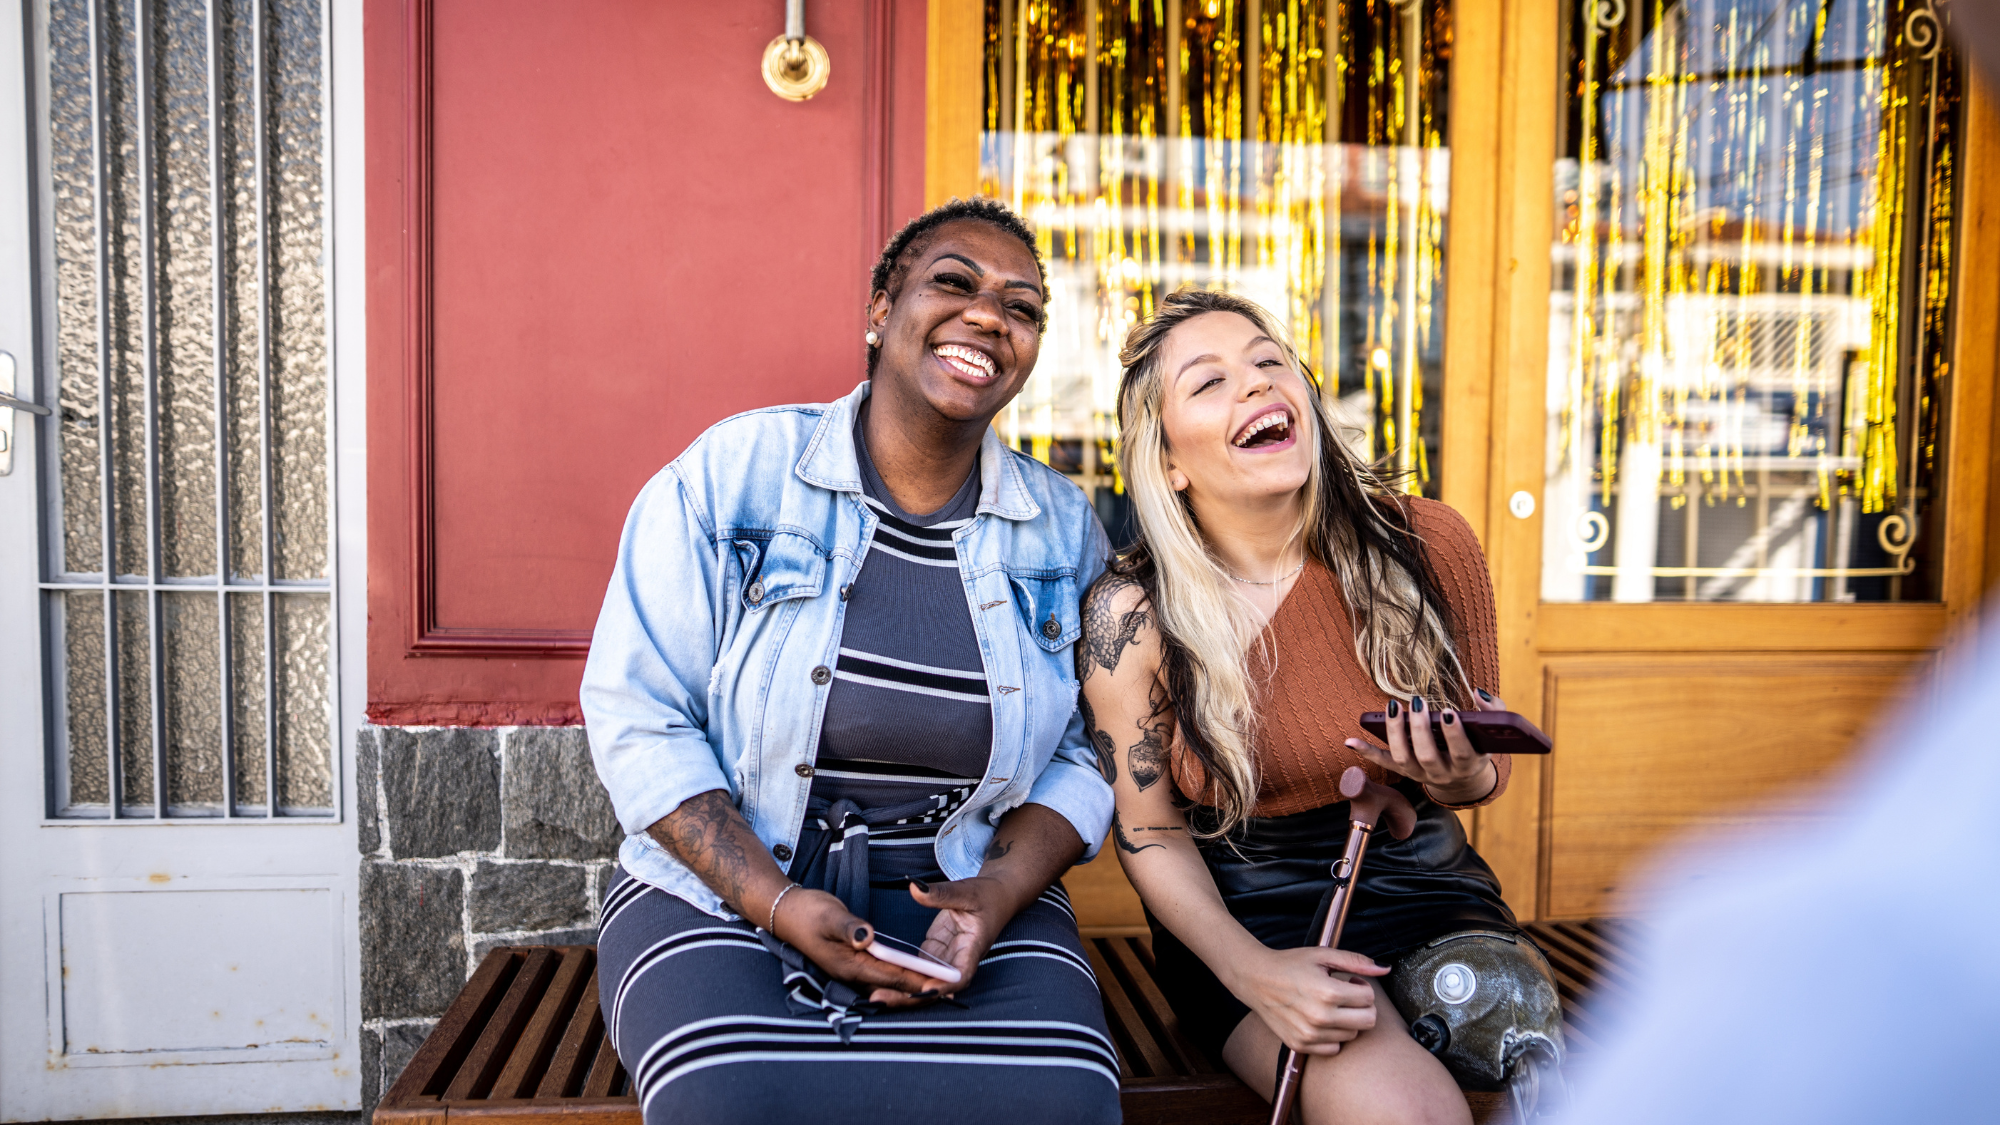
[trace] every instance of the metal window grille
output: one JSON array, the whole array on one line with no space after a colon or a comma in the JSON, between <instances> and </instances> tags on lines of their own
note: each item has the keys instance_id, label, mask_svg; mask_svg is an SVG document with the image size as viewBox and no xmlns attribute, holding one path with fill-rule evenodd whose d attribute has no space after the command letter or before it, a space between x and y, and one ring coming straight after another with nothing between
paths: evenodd
<instances>
[{"instance_id":1,"label":"metal window grille","mask_svg":"<svg viewBox=\"0 0 2000 1125\"><path fill-rule=\"evenodd\" d=\"M329 357L325 10L323 0L50 0L38 14L38 118L44 361L56 374L60 412L44 464L45 628L51 722L48 789L52 816L114 819L331 817L339 807L336 763L332 415Z\"/></svg>"}]
</instances>

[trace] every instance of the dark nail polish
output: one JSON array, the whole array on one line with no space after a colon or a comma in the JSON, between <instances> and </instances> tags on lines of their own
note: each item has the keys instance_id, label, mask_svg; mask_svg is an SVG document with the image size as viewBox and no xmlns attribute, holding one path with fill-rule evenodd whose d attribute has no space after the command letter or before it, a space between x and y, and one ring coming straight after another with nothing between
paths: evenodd
<instances>
[{"instance_id":1,"label":"dark nail polish","mask_svg":"<svg viewBox=\"0 0 2000 1125\"><path fill-rule=\"evenodd\" d=\"M1411 709L1413 713L1421 713L1425 710L1424 699L1420 696L1413 696L1410 705Z\"/></svg>"},{"instance_id":2,"label":"dark nail polish","mask_svg":"<svg viewBox=\"0 0 2000 1125\"><path fill-rule=\"evenodd\" d=\"M869 931L866 927L858 927L854 932L854 941L864 943L868 941L870 936Z\"/></svg>"},{"instance_id":3,"label":"dark nail polish","mask_svg":"<svg viewBox=\"0 0 2000 1125\"><path fill-rule=\"evenodd\" d=\"M938 989L928 989L918 993L911 994L913 999L927 999L939 995Z\"/></svg>"},{"instance_id":4,"label":"dark nail polish","mask_svg":"<svg viewBox=\"0 0 2000 1125\"><path fill-rule=\"evenodd\" d=\"M1388 702L1387 709L1387 714L1390 719L1394 719L1400 716L1400 709L1399 702L1393 699Z\"/></svg>"},{"instance_id":5,"label":"dark nail polish","mask_svg":"<svg viewBox=\"0 0 2000 1125\"><path fill-rule=\"evenodd\" d=\"M1481 699L1487 702L1493 702L1495 697L1484 689L1475 689Z\"/></svg>"},{"instance_id":6,"label":"dark nail polish","mask_svg":"<svg viewBox=\"0 0 2000 1125\"><path fill-rule=\"evenodd\" d=\"M1446 726L1454 725L1456 721L1454 713L1446 712L1441 716L1441 722Z\"/></svg>"},{"instance_id":7,"label":"dark nail polish","mask_svg":"<svg viewBox=\"0 0 2000 1125\"><path fill-rule=\"evenodd\" d=\"M918 879L910 879L911 884L920 892L927 894L931 893L931 887L925 881Z\"/></svg>"}]
</instances>

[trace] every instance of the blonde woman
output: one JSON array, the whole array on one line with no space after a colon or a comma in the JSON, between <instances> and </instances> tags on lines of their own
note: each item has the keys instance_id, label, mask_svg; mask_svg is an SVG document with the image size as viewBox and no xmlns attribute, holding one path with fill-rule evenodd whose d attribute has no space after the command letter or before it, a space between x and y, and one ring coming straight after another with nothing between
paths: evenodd
<instances>
[{"instance_id":1,"label":"blonde woman","mask_svg":"<svg viewBox=\"0 0 2000 1125\"><path fill-rule=\"evenodd\" d=\"M1500 710L1492 591L1478 543L1464 520L1445 505L1388 491L1341 445L1317 388L1271 315L1240 296L1182 289L1127 336L1120 400L1122 463L1142 534L1088 595L1078 659L1085 723L1116 800L1113 840L1152 922L1160 978L1186 1032L1269 1098L1282 1043L1310 1055L1301 1100L1306 1122L1469 1122L1457 1081L1496 1090L1526 1044L1558 1054L1554 992L1540 956L1519 932L1489 868L1471 849L1451 810L1480 806L1505 792L1510 762L1474 751L1456 720L1458 709ZM1379 834L1370 849L1339 952L1310 949L1347 827L1337 778L1356 763L1412 799L1419 827L1406 841ZM1433 1004L1433 978L1400 982L1389 975L1398 958L1433 970L1440 949L1484 994ZM1385 747L1363 739L1357 715L1376 709L1390 713ZM1444 745L1431 739L1429 712L1442 710Z\"/></svg>"}]
</instances>

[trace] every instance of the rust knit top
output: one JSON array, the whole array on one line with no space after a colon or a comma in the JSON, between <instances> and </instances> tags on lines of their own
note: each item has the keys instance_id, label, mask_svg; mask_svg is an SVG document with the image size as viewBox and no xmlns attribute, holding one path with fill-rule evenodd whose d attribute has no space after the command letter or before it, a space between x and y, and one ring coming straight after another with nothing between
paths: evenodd
<instances>
[{"instance_id":1,"label":"rust knit top","mask_svg":"<svg viewBox=\"0 0 2000 1125\"><path fill-rule=\"evenodd\" d=\"M1349 766L1360 765L1378 783L1394 778L1344 745L1347 738L1375 739L1359 725L1359 714L1384 709L1388 697L1363 668L1356 651L1352 626L1335 575L1319 561L1309 558L1297 582L1268 624L1263 645L1253 649L1251 673L1263 700L1255 749L1261 789L1251 815L1262 817L1284 816L1338 803L1338 778ZM1444 503L1411 497L1405 501L1454 619L1456 652L1472 686L1492 690L1498 679L1496 620L1490 576L1478 540L1463 517ZM1205 793L1208 776L1198 760L1177 740L1172 755L1173 778L1182 795ZM1482 805L1505 791L1511 770L1510 756L1496 755L1497 783Z\"/></svg>"}]
</instances>

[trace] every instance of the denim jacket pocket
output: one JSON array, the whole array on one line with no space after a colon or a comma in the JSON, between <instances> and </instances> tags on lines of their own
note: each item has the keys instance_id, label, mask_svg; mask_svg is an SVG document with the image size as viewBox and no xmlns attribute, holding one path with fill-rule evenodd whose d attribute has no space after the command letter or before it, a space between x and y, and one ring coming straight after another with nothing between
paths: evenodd
<instances>
[{"instance_id":1,"label":"denim jacket pocket","mask_svg":"<svg viewBox=\"0 0 2000 1125\"><path fill-rule=\"evenodd\" d=\"M791 599L816 597L821 591L828 561L817 545L806 536L787 532L777 532L764 536L738 536L731 544L740 572L739 596L746 607L753 610Z\"/></svg>"},{"instance_id":2,"label":"denim jacket pocket","mask_svg":"<svg viewBox=\"0 0 2000 1125\"><path fill-rule=\"evenodd\" d=\"M1009 571L1008 576L1016 594L1016 603L1026 630L1043 651L1053 654L1076 642L1081 630L1077 580L1073 571Z\"/></svg>"}]
</instances>

